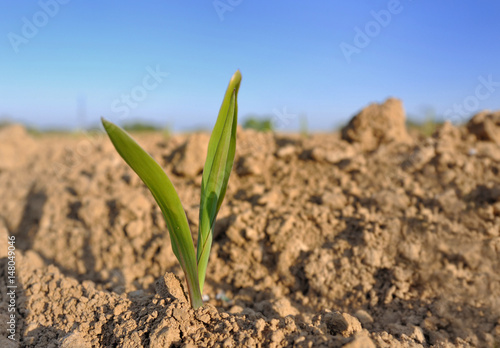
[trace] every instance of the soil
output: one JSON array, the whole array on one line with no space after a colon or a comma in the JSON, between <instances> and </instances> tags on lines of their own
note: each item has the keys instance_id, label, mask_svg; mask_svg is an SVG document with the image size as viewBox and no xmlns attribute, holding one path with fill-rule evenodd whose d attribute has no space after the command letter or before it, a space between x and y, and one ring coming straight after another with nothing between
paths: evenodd
<instances>
[{"instance_id":1,"label":"soil","mask_svg":"<svg viewBox=\"0 0 500 348\"><path fill-rule=\"evenodd\" d=\"M160 211L146 187L117 154L104 133L32 136L22 126L14 125L0 129L0 347L324 347L500 347L500 112L483 112L462 127L446 123L428 138L406 130L401 101L390 99L382 104L372 104L360 112L342 132L310 135L267 133L238 129L236 161L216 227L205 287L206 305L193 311L185 297L183 273L171 250L169 237ZM144 133L133 136L163 167L175 185L186 210L191 229L196 238L201 176L209 135ZM15 237L15 288L9 288L8 237ZM13 312L16 324L8 324Z\"/></svg>"}]
</instances>

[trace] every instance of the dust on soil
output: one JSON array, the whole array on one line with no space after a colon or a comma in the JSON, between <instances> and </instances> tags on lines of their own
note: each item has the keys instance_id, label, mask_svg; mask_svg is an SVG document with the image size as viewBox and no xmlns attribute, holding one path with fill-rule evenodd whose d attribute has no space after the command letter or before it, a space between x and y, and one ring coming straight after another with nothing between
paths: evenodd
<instances>
[{"instance_id":1,"label":"dust on soil","mask_svg":"<svg viewBox=\"0 0 500 348\"><path fill-rule=\"evenodd\" d=\"M315 134L307 137L239 130L234 171L218 219L204 293L210 298L202 309L192 310L183 293L183 274L173 254L162 214L140 179L125 164L102 133L68 137L47 136L31 137L20 125L0 129L0 238L1 278L0 347L200 347L204 346L329 347L499 347L500 335L500 113L482 112L462 128L445 123L430 139L406 132L401 101L390 99L383 104L372 104L360 112L341 133ZM178 191L193 232L197 230L200 183L208 135L200 134L166 136L148 133L134 136L165 169ZM9 340L7 249L8 236L16 237L15 341Z\"/></svg>"}]
</instances>

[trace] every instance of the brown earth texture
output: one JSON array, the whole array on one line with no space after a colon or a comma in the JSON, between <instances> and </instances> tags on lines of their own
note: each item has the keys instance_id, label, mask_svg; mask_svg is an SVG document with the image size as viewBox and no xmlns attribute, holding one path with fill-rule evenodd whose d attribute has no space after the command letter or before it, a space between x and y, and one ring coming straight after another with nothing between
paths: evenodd
<instances>
[{"instance_id":1,"label":"brown earth texture","mask_svg":"<svg viewBox=\"0 0 500 348\"><path fill-rule=\"evenodd\" d=\"M184 275L172 251L163 216L146 187L118 155L106 135L98 132L75 135L30 135L22 126L14 125L0 129L0 347L367 347L500 347L500 112L481 112L462 127L445 123L429 138L406 130L404 110L399 100L393 99L366 107L339 133L299 135L238 130L236 159L225 198L216 226L204 292L207 304L194 311L184 295ZM132 135L159 162L173 182L184 206L195 239L197 229L201 176L209 135L204 133L165 136L159 132Z\"/></svg>"}]
</instances>

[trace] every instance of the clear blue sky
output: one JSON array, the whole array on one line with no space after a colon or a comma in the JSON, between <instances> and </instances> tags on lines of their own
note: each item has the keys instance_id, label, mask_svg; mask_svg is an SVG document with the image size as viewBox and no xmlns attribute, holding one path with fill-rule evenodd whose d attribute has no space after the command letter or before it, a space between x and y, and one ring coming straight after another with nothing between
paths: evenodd
<instances>
[{"instance_id":1,"label":"clear blue sky","mask_svg":"<svg viewBox=\"0 0 500 348\"><path fill-rule=\"evenodd\" d=\"M428 0L354 1L265 1L261 0L181 1L115 1L42 0L38 1L1 1L0 6L0 117L41 127L78 127L96 125L101 115L118 123L138 119L170 125L176 130L213 126L228 80L237 68L241 70L243 79L239 97L240 120L251 114L274 116L279 129L299 129L299 117L306 116L311 130L328 130L343 123L368 103L394 96L402 99L408 113L422 115L425 107L433 107L437 114L456 119L483 109L500 109L500 2L494 0L474 1ZM285 120L279 117L286 111Z\"/></svg>"}]
</instances>

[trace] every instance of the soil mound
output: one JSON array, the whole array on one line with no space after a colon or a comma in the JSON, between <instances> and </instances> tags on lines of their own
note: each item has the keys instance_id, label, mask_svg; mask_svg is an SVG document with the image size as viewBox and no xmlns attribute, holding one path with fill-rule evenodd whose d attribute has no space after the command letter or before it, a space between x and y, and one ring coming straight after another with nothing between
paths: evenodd
<instances>
[{"instance_id":1,"label":"soil mound","mask_svg":"<svg viewBox=\"0 0 500 348\"><path fill-rule=\"evenodd\" d=\"M467 128L470 133L475 135L478 140L490 141L500 145L500 112L494 112L484 111L474 116L467 124Z\"/></svg>"},{"instance_id":2,"label":"soil mound","mask_svg":"<svg viewBox=\"0 0 500 348\"><path fill-rule=\"evenodd\" d=\"M430 138L412 137L404 129L404 114L400 102L393 99L382 105L371 105L354 118L342 134L284 135L239 129L235 166L214 232L214 240L204 289L208 303L196 312L189 307L183 289L184 277L172 251L162 214L145 186L121 159L103 133L84 134L78 137L43 136L24 139L34 145L26 160L0 169L0 280L1 309L10 303L8 283L6 242L9 235L16 237L15 341L8 339L8 310L0 311L0 347L178 347L216 346L325 347L496 347L500 342L500 146L473 127L488 128L493 116L482 116L463 128L446 123ZM178 191L194 235L197 230L201 174L208 135L175 135L168 138L159 133L136 135L137 141L162 165ZM15 138L2 140L0 155L6 158L25 151ZM191 153L203 149L203 155Z\"/></svg>"},{"instance_id":3,"label":"soil mound","mask_svg":"<svg viewBox=\"0 0 500 348\"><path fill-rule=\"evenodd\" d=\"M174 164L174 170L176 174L188 177L196 177L196 175L202 172L205 160L209 139L210 138L209 134L200 133L188 136L188 138L179 150L178 156L173 156L172 160Z\"/></svg>"},{"instance_id":4,"label":"soil mound","mask_svg":"<svg viewBox=\"0 0 500 348\"><path fill-rule=\"evenodd\" d=\"M380 104L373 103L366 107L353 117L347 126L342 129L342 138L350 142L359 143L362 149L366 151L370 151L375 149L381 144L393 142L406 142L410 139L405 126L405 114L401 100L394 98L389 98L384 103Z\"/></svg>"},{"instance_id":5,"label":"soil mound","mask_svg":"<svg viewBox=\"0 0 500 348\"><path fill-rule=\"evenodd\" d=\"M0 128L0 170L7 170L22 167L27 165L31 158L35 145L34 141L23 126L15 124L9 125Z\"/></svg>"}]
</instances>

